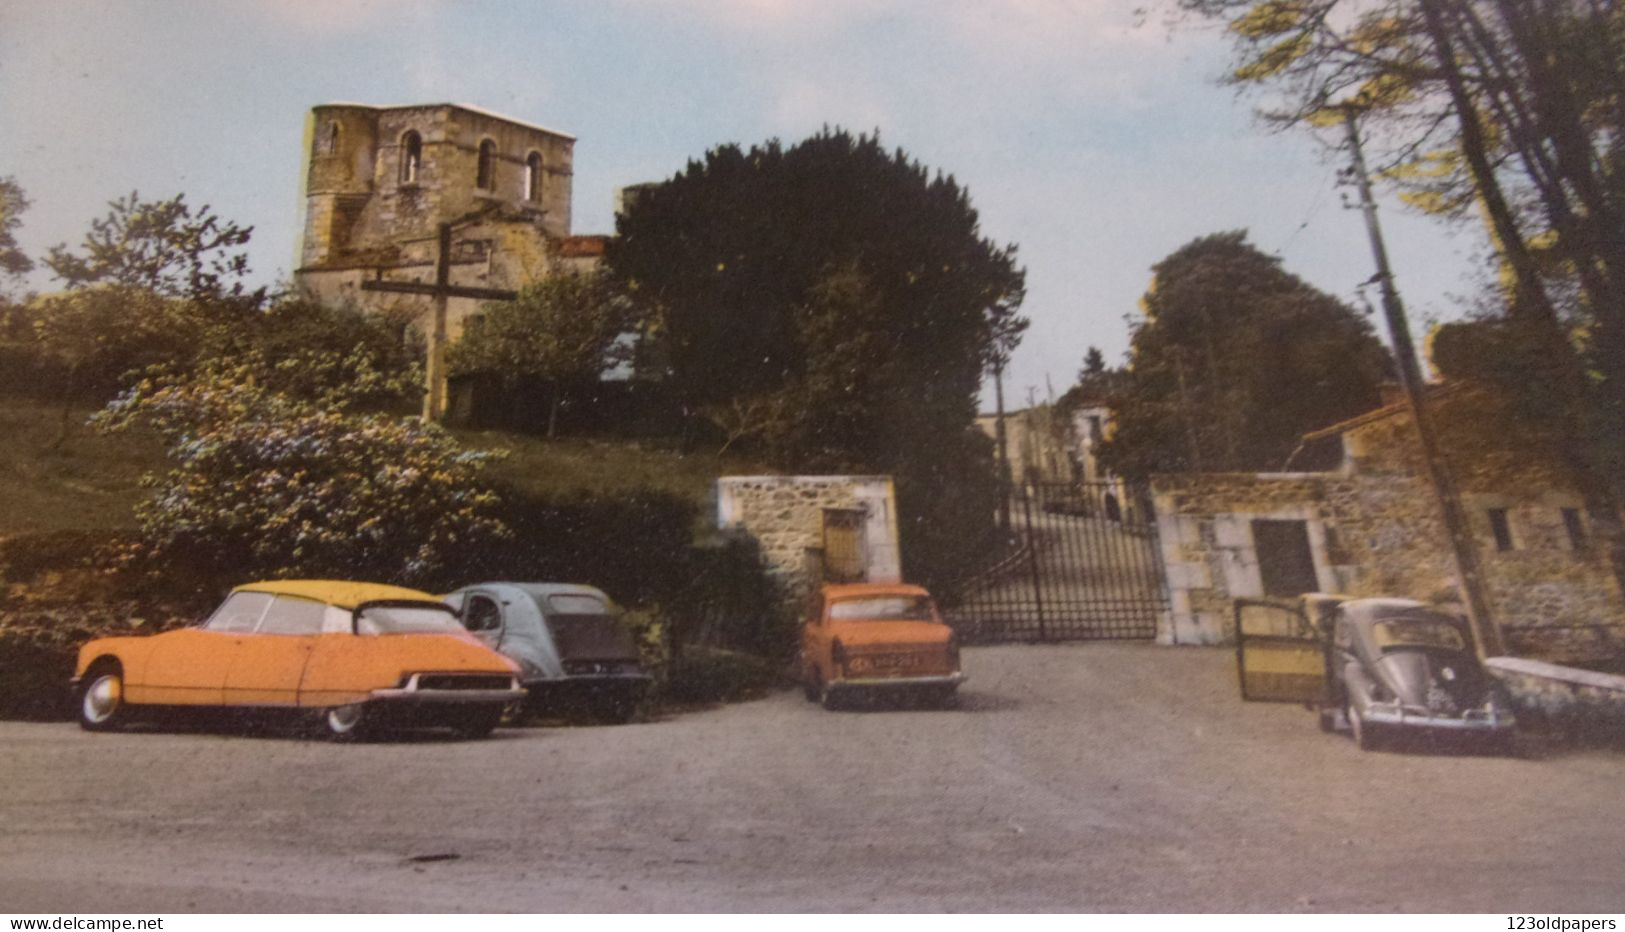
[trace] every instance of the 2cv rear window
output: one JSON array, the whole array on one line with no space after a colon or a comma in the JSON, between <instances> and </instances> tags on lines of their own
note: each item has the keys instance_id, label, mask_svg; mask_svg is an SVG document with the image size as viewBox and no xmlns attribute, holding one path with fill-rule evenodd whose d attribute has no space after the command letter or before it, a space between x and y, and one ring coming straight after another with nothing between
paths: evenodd
<instances>
[{"instance_id":1,"label":"2cv rear window","mask_svg":"<svg viewBox=\"0 0 1625 932\"><path fill-rule=\"evenodd\" d=\"M1377 647L1383 649L1413 647L1433 647L1461 651L1466 650L1467 646L1457 626L1445 617L1418 615L1380 621L1374 624L1372 631L1373 639Z\"/></svg>"},{"instance_id":2,"label":"2cv rear window","mask_svg":"<svg viewBox=\"0 0 1625 932\"><path fill-rule=\"evenodd\" d=\"M562 659L624 660L638 658L637 649L629 631L624 628L605 602L591 595L558 594L547 597L549 611L547 624Z\"/></svg>"},{"instance_id":3,"label":"2cv rear window","mask_svg":"<svg viewBox=\"0 0 1625 932\"><path fill-rule=\"evenodd\" d=\"M573 615L609 614L609 609L603 601L593 596L576 594L555 594L547 597L548 606L554 613Z\"/></svg>"}]
</instances>

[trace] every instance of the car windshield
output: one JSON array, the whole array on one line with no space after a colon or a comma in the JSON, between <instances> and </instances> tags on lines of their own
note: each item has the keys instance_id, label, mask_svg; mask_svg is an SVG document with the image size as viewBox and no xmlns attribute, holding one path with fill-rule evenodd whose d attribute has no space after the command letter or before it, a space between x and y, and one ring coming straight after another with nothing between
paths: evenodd
<instances>
[{"instance_id":1,"label":"car windshield","mask_svg":"<svg viewBox=\"0 0 1625 932\"><path fill-rule=\"evenodd\" d=\"M1458 627L1450 620L1441 616L1409 616L1376 622L1372 629L1373 639L1377 647L1384 650L1413 647L1433 647L1461 651L1466 649L1466 644Z\"/></svg>"},{"instance_id":2,"label":"car windshield","mask_svg":"<svg viewBox=\"0 0 1625 932\"><path fill-rule=\"evenodd\" d=\"M444 604L427 602L375 602L362 605L355 613L355 629L357 634L405 634L428 633L433 634L456 633L464 630L452 609Z\"/></svg>"},{"instance_id":3,"label":"car windshield","mask_svg":"<svg viewBox=\"0 0 1625 932\"><path fill-rule=\"evenodd\" d=\"M844 599L831 603L828 616L833 620L858 620L935 621L931 600L924 596L899 595L895 596L880 596Z\"/></svg>"}]
</instances>

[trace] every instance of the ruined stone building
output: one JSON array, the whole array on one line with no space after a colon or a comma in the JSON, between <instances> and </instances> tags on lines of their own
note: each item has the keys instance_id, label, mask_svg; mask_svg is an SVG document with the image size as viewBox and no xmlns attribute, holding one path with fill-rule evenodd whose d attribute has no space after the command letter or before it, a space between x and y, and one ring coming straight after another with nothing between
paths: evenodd
<instances>
[{"instance_id":1,"label":"ruined stone building","mask_svg":"<svg viewBox=\"0 0 1625 932\"><path fill-rule=\"evenodd\" d=\"M1106 516L1116 520L1126 516L1138 521L1150 520L1130 485L1107 469L1100 461L1100 446L1113 432L1112 410L1105 400L1086 398L1074 405L1039 405L1004 414L1005 444L1011 480L1016 487L1043 485L1072 484L1082 498L1076 503L1084 514ZM999 417L993 414L979 414L975 421L977 428L997 445Z\"/></svg>"},{"instance_id":2,"label":"ruined stone building","mask_svg":"<svg viewBox=\"0 0 1625 932\"><path fill-rule=\"evenodd\" d=\"M513 290L562 268L589 269L601 259L607 237L571 235L573 136L462 104L432 104L384 107L355 104L324 104L311 109L305 172L306 202L297 284L307 294L327 304L349 304L371 310L399 309L411 319L429 313L430 297L364 291L358 286L366 279L428 283L435 282L438 224L452 225L449 280L452 285ZM481 302L454 296L448 303L448 335L454 340Z\"/></svg>"},{"instance_id":3,"label":"ruined stone building","mask_svg":"<svg viewBox=\"0 0 1625 932\"><path fill-rule=\"evenodd\" d=\"M1284 472L1154 475L1152 488L1172 611L1159 628L1159 641L1176 643L1217 643L1231 638L1233 598L1294 595L1308 591L1431 599L1454 594L1447 538L1409 407L1399 401L1308 435ZM1435 420L1477 547L1491 613L1513 653L1561 661L1612 655L1625 640L1625 617L1621 593L1578 496L1539 438L1515 428L1506 410L1489 396L1457 386L1433 392Z\"/></svg>"}]
</instances>

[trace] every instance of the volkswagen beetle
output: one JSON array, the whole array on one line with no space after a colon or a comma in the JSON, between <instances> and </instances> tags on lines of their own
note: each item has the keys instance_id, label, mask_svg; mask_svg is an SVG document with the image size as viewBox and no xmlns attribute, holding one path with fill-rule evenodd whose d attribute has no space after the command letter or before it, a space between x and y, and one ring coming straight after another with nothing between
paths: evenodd
<instances>
[{"instance_id":1,"label":"volkswagen beetle","mask_svg":"<svg viewBox=\"0 0 1625 932\"><path fill-rule=\"evenodd\" d=\"M913 585L863 583L824 586L815 599L802 632L801 675L806 698L833 709L845 696L863 694L912 694L950 705L965 676L961 670L958 645L953 630L944 624L927 590Z\"/></svg>"},{"instance_id":2,"label":"volkswagen beetle","mask_svg":"<svg viewBox=\"0 0 1625 932\"><path fill-rule=\"evenodd\" d=\"M1339 711L1360 749L1371 749L1384 737L1401 732L1470 734L1504 745L1510 742L1516 722L1508 696L1477 659L1470 633L1462 619L1408 599L1374 598L1341 602L1331 620L1331 690L1322 713L1322 727L1335 727Z\"/></svg>"},{"instance_id":3,"label":"volkswagen beetle","mask_svg":"<svg viewBox=\"0 0 1625 932\"><path fill-rule=\"evenodd\" d=\"M517 664L528 695L527 710L539 712L586 712L606 721L625 722L632 717L650 685L650 677L641 667L637 648L610 596L593 586L552 583L489 582L465 587L443 597L469 631Z\"/></svg>"},{"instance_id":4,"label":"volkswagen beetle","mask_svg":"<svg viewBox=\"0 0 1625 932\"><path fill-rule=\"evenodd\" d=\"M332 738L355 738L384 723L443 725L467 737L482 737L495 729L505 704L523 697L514 664L466 634L451 611L431 594L393 586L324 580L256 582L237 587L202 625L149 636L98 638L80 648L72 685L82 727L95 731L116 728L142 709L166 707L292 710L316 713Z\"/></svg>"},{"instance_id":5,"label":"volkswagen beetle","mask_svg":"<svg viewBox=\"0 0 1625 932\"><path fill-rule=\"evenodd\" d=\"M1318 711L1322 731L1348 730L1362 751L1376 747L1384 738L1410 735L1455 735L1490 743L1499 750L1515 751L1515 718L1509 695L1478 660L1469 630L1461 616L1405 598L1353 598L1310 592L1295 599L1236 599L1237 658L1242 697L1249 700L1301 702Z\"/></svg>"}]
</instances>

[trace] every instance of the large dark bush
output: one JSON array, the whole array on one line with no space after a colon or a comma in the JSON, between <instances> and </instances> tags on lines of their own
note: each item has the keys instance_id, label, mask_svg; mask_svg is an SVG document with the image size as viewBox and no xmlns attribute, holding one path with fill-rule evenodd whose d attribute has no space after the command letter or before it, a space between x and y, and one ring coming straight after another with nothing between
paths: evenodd
<instances>
[{"instance_id":1,"label":"large dark bush","mask_svg":"<svg viewBox=\"0 0 1625 932\"><path fill-rule=\"evenodd\" d=\"M127 534L74 531L21 535L0 539L0 718L55 719L69 716L68 684L80 645L96 637L152 633L195 622L219 595L211 591L198 592L192 577L149 579L124 570L118 556L129 543Z\"/></svg>"}]
</instances>

